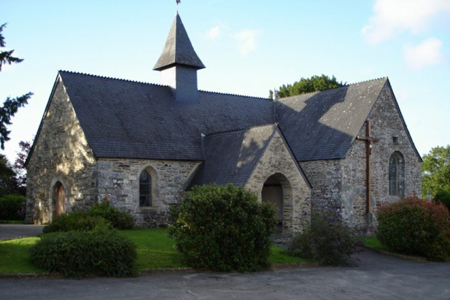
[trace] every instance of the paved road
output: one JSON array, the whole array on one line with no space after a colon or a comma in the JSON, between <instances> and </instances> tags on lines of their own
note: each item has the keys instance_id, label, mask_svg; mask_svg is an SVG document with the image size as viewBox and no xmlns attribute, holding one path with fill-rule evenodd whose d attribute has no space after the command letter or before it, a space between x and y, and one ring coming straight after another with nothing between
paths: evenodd
<instances>
[{"instance_id":1,"label":"paved road","mask_svg":"<svg viewBox=\"0 0 450 300\"><path fill-rule=\"evenodd\" d=\"M128 300L139 299L262 299L334 299L357 300L374 299L435 299L450 300L450 263L414 262L367 251L358 255L359 267L343 268L318 267L310 268L287 269L246 274L208 273L163 273L123 279L111 279L107 278L79 280L57 279L38 279L28 280L6 279L0 280L0 299L31 299L35 300L62 299L91 299L95 300L108 299L124 299Z\"/></svg>"},{"instance_id":2,"label":"paved road","mask_svg":"<svg viewBox=\"0 0 450 300\"><path fill-rule=\"evenodd\" d=\"M30 236L34 236L42 233L43 228L44 226L35 225L17 224L0 224L0 240L5 240L23 237Z\"/></svg>"}]
</instances>

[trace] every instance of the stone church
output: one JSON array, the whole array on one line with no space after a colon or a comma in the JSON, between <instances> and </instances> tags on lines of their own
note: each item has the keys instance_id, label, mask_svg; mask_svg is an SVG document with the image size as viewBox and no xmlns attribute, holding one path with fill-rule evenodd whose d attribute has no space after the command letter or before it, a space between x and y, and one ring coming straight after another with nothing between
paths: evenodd
<instances>
[{"instance_id":1,"label":"stone church","mask_svg":"<svg viewBox=\"0 0 450 300\"><path fill-rule=\"evenodd\" d=\"M161 72L162 84L151 84L65 71L59 71L27 162L28 177L27 196L27 222L40 224L50 222L54 216L77 209L83 209L107 197L116 208L131 212L135 217L137 226L162 226L167 224L169 207L179 202L184 191L196 185L215 183L221 185L229 183L244 187L257 194L260 201L273 203L278 210L280 227L286 233L300 231L299 213L309 207L309 199L337 200L341 203L344 215L352 225L366 227L374 223L373 215L380 203L396 200L403 196L421 193L421 158L408 131L388 78L375 79L338 88L281 99L269 99L204 91L197 89L197 71L205 67L193 47L177 12L161 55L153 69Z\"/></svg>"}]
</instances>

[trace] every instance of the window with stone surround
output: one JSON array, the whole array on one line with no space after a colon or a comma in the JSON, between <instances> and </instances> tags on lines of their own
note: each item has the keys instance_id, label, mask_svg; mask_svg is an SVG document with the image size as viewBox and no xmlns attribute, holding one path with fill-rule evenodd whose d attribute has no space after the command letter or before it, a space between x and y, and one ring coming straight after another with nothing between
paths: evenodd
<instances>
[{"instance_id":1,"label":"window with stone surround","mask_svg":"<svg viewBox=\"0 0 450 300\"><path fill-rule=\"evenodd\" d=\"M152 178L150 174L147 170L143 170L140 175L139 184L139 195L140 207L148 207L152 206Z\"/></svg>"},{"instance_id":2,"label":"window with stone surround","mask_svg":"<svg viewBox=\"0 0 450 300\"><path fill-rule=\"evenodd\" d=\"M389 195L404 197L405 195L405 164L403 155L399 151L395 151L391 156L389 162Z\"/></svg>"}]
</instances>

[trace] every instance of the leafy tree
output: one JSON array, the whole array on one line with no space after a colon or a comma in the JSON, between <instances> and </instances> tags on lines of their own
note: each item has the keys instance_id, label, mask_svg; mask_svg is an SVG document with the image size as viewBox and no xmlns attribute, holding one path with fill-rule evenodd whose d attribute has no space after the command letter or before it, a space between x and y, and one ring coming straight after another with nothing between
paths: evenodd
<instances>
[{"instance_id":1,"label":"leafy tree","mask_svg":"<svg viewBox=\"0 0 450 300\"><path fill-rule=\"evenodd\" d=\"M16 194L25 196L26 190L26 183L27 181L26 170L24 166L25 161L31 148L31 143L29 142L21 141L19 144L21 151L17 153L16 159L13 165L11 164L5 156L0 154L0 197L10 194Z\"/></svg>"},{"instance_id":2,"label":"leafy tree","mask_svg":"<svg viewBox=\"0 0 450 300\"><path fill-rule=\"evenodd\" d=\"M27 94L14 98L7 97L7 98L0 109L0 146L3 150L5 142L9 140L9 131L6 126L11 124L11 119L15 114L19 108L24 106L28 103L28 99L32 96L32 93L27 93ZM13 56L14 50L6 51L0 50L0 72L4 64L20 63L24 60ZM0 26L0 48L5 48L5 39L2 33L3 29L6 27L6 23Z\"/></svg>"},{"instance_id":3,"label":"leafy tree","mask_svg":"<svg viewBox=\"0 0 450 300\"><path fill-rule=\"evenodd\" d=\"M0 154L0 197L1 197L8 194L16 194L19 189L18 183L17 183L15 175L16 175L14 171L6 157L4 155Z\"/></svg>"},{"instance_id":4,"label":"leafy tree","mask_svg":"<svg viewBox=\"0 0 450 300\"><path fill-rule=\"evenodd\" d=\"M278 89L277 93L280 98L288 97L297 95L307 93L340 87L346 85L346 83L338 82L334 76L330 77L323 75L319 76L315 75L310 78L302 78L292 84L283 85ZM268 97L273 98L273 92L271 89Z\"/></svg>"},{"instance_id":5,"label":"leafy tree","mask_svg":"<svg viewBox=\"0 0 450 300\"><path fill-rule=\"evenodd\" d=\"M450 191L450 144L445 147L439 146L431 149L431 151L423 157L422 170L422 194L425 198L429 192L433 197L441 190Z\"/></svg>"},{"instance_id":6,"label":"leafy tree","mask_svg":"<svg viewBox=\"0 0 450 300\"><path fill-rule=\"evenodd\" d=\"M20 152L17 153L17 156L13 166L13 168L16 174L16 179L19 185L19 186L24 188L26 187L27 179L25 164L26 160L31 149L31 143L26 141L21 141L20 143L19 141Z\"/></svg>"}]
</instances>

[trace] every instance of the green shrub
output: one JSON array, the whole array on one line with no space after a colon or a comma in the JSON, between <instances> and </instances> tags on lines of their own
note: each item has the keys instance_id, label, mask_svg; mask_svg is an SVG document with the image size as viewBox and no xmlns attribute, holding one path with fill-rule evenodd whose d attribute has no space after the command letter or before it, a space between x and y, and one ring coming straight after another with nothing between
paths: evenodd
<instances>
[{"instance_id":1,"label":"green shrub","mask_svg":"<svg viewBox=\"0 0 450 300\"><path fill-rule=\"evenodd\" d=\"M357 231L349 226L342 217L340 209L336 202L330 201L317 200L315 201L310 201L311 205L311 211L310 218L305 211L302 218L303 231L293 238L287 250L288 254L316 261L321 265L345 266L352 264L351 256L358 251L357 243L358 239Z\"/></svg>"},{"instance_id":2,"label":"green shrub","mask_svg":"<svg viewBox=\"0 0 450 300\"><path fill-rule=\"evenodd\" d=\"M110 206L109 202L104 202L102 203L93 205L88 212L76 211L64 214L53 218L52 222L44 228L43 232L45 233L67 231L89 231L98 225L106 222L111 228L122 229L131 229L134 225L134 219L132 215L127 212L122 212L115 208Z\"/></svg>"},{"instance_id":3,"label":"green shrub","mask_svg":"<svg viewBox=\"0 0 450 300\"><path fill-rule=\"evenodd\" d=\"M186 192L183 199L179 205L171 209L172 222L169 226L169 234L174 238L177 250L181 253L181 257L186 264L194 268L222 271L229 271L234 270L242 272L254 271L267 266L271 243L270 236L274 229L276 218L275 211L270 205L258 203L256 195L240 187L230 185L224 186L213 185L196 187L191 191Z\"/></svg>"},{"instance_id":4,"label":"green shrub","mask_svg":"<svg viewBox=\"0 0 450 300\"><path fill-rule=\"evenodd\" d=\"M9 194L11 195L6 195L0 198L0 220L23 220L25 216L23 208L26 201L25 197L21 195Z\"/></svg>"},{"instance_id":5,"label":"green shrub","mask_svg":"<svg viewBox=\"0 0 450 300\"><path fill-rule=\"evenodd\" d=\"M110 201L105 201L94 205L90 208L89 213L92 216L102 217L110 222L114 228L119 229L133 229L135 221L133 216L129 213L120 211L116 208L110 205Z\"/></svg>"},{"instance_id":6,"label":"green shrub","mask_svg":"<svg viewBox=\"0 0 450 300\"><path fill-rule=\"evenodd\" d=\"M438 203L441 203L446 206L449 211L450 211L450 191L446 190L439 190L436 194L434 198L434 201Z\"/></svg>"},{"instance_id":7,"label":"green shrub","mask_svg":"<svg viewBox=\"0 0 450 300\"><path fill-rule=\"evenodd\" d=\"M91 276L125 277L134 275L134 264L137 256L136 251L136 246L128 239L120 235L115 230L97 229L89 232L78 232L74 231L66 232L56 232L43 235L41 239L31 249L31 261L38 267L48 271L60 273L67 277L75 277L77 278Z\"/></svg>"},{"instance_id":8,"label":"green shrub","mask_svg":"<svg viewBox=\"0 0 450 300\"><path fill-rule=\"evenodd\" d=\"M381 244L396 252L425 256L430 259L435 260L443 259L440 249L446 242L446 237L450 229L450 214L446 207L442 204L437 203L411 197L392 203L382 206L378 211L377 216L378 220L377 237Z\"/></svg>"},{"instance_id":9,"label":"green shrub","mask_svg":"<svg viewBox=\"0 0 450 300\"><path fill-rule=\"evenodd\" d=\"M436 239L427 247L427 255L428 259L438 261L442 261L446 260L450 258L450 230L446 233L438 235Z\"/></svg>"},{"instance_id":10,"label":"green shrub","mask_svg":"<svg viewBox=\"0 0 450 300\"><path fill-rule=\"evenodd\" d=\"M59 232L78 231L88 231L92 230L97 226L104 226L112 228L110 222L101 217L89 215L88 213L79 211L80 212L72 212L54 217L51 223L43 228L43 233Z\"/></svg>"}]
</instances>

